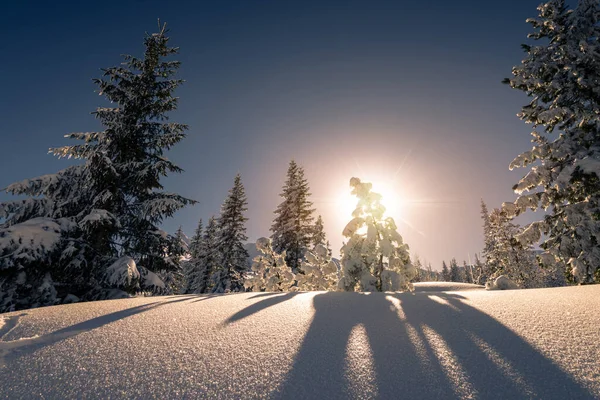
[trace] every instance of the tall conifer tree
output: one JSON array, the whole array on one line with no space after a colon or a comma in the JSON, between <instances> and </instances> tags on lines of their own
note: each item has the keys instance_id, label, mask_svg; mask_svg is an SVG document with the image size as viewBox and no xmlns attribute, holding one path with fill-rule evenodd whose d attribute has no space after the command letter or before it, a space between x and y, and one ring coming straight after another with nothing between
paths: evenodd
<instances>
[{"instance_id":1,"label":"tall conifer tree","mask_svg":"<svg viewBox=\"0 0 600 400\"><path fill-rule=\"evenodd\" d=\"M228 196L221 208L221 214L218 220L218 239L217 246L220 258L216 271L212 274L213 292L221 293L226 292L244 291L244 281L245 275L248 269L248 261L249 255L243 244L247 241L245 222L249 219L243 215L247 210L247 200L244 189L239 173L235 178L233 187L229 192Z\"/></svg>"},{"instance_id":2,"label":"tall conifer tree","mask_svg":"<svg viewBox=\"0 0 600 400\"><path fill-rule=\"evenodd\" d=\"M297 272L305 252L309 247L313 238L314 227L312 214L314 210L309 199L311 195L307 179L305 178L303 168L298 166L293 159L288 166L287 177L280 195L283 199L275 211L276 216L271 228L273 248L278 253L286 252L286 262L293 272Z\"/></svg>"},{"instance_id":3,"label":"tall conifer tree","mask_svg":"<svg viewBox=\"0 0 600 400\"><path fill-rule=\"evenodd\" d=\"M530 171L513 188L519 196L515 202L503 206L510 216L518 215L528 210L548 210L543 219L527 225L518 240L527 246L541 241L543 265L550 266L557 264L568 270L570 276L577 282L590 283L600 279L600 212L600 99L597 91L600 80L600 2L596 0L580 0L576 9L567 9L564 0L553 0L538 6L539 16L528 20L534 31L528 36L538 41L532 45L522 45L527 55L521 64L513 68L513 78L504 80L512 87L526 93L531 99L518 116L523 120L533 125L533 148L518 156L509 167L529 167Z\"/></svg>"},{"instance_id":4,"label":"tall conifer tree","mask_svg":"<svg viewBox=\"0 0 600 400\"><path fill-rule=\"evenodd\" d=\"M28 258L14 254L7 258L4 253L0 266L6 273L1 285L14 295L0 299L0 309L24 308L32 304L27 292L43 278L46 283L57 280L55 303L70 294L85 299L101 298L115 293L114 288L133 291L144 285L151 271L172 271L178 268L178 260L168 255L176 239L158 228L162 221L192 201L176 194L162 191L161 177L183 171L164 156L165 152L185 137L186 125L168 121L168 113L177 108L177 99L172 93L183 81L174 77L180 63L166 58L177 53L178 49L168 45L167 31L163 24L158 32L146 36L144 57L125 56L123 65L106 69L102 78L94 80L103 96L111 103L111 107L99 107L93 114L103 126L103 131L68 134L68 138L79 140L79 144L50 149L56 156L80 159L84 162L53 174L9 185L6 192L31 198L0 204L0 217L5 220L0 228L4 237L17 237L22 230L18 225L55 226L60 239L53 242L52 251L39 252L35 249L20 249L31 253Z\"/></svg>"}]
</instances>

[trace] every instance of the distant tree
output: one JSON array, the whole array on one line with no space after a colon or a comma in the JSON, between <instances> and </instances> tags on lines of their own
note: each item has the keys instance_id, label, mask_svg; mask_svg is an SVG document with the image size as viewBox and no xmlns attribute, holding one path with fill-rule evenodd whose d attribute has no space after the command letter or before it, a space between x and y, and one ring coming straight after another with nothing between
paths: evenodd
<instances>
[{"instance_id":1,"label":"distant tree","mask_svg":"<svg viewBox=\"0 0 600 400\"><path fill-rule=\"evenodd\" d=\"M36 292L44 291L44 305L79 299L88 300L121 296L140 290L162 289L163 285L152 271L174 271L179 268L177 259L170 256L176 238L158 229L163 220L193 201L176 194L163 192L160 178L183 171L164 157L164 153L185 137L186 125L167 120L169 112L176 109L178 100L172 93L183 81L174 77L180 62L163 59L177 53L178 49L169 46L164 25L159 32L146 36L144 59L126 55L123 65L103 70L105 77L95 80L100 92L113 106L99 108L93 113L103 127L103 131L68 134L69 138L79 140L79 144L50 149L56 156L81 159L82 163L53 174L12 184L5 191L30 198L0 204L0 236L22 240L27 228L53 229L59 235L52 240L52 251L22 248L16 253L5 253L11 244L0 249L2 274L0 296L0 312L39 305Z\"/></svg>"},{"instance_id":2,"label":"distant tree","mask_svg":"<svg viewBox=\"0 0 600 400\"><path fill-rule=\"evenodd\" d=\"M490 230L495 239L494 246L488 254L488 262L493 267L490 271L489 279L493 280L501 275L506 275L512 280L520 286L525 288L542 286L544 272L540 267L531 248L525 246L516 239L521 231L520 227L516 224L514 224L506 212L500 209L494 209L490 215Z\"/></svg>"},{"instance_id":3,"label":"distant tree","mask_svg":"<svg viewBox=\"0 0 600 400\"><path fill-rule=\"evenodd\" d=\"M248 268L248 253L244 247L244 242L247 241L245 222L249 219L243 215L247 210L247 200L239 173L235 178L233 188L229 191L229 195L221 207L221 212L218 222L218 241L217 246L220 257L218 268L212 275L212 280L213 284L212 291L217 293L230 292L234 292L244 290L243 282Z\"/></svg>"},{"instance_id":4,"label":"distant tree","mask_svg":"<svg viewBox=\"0 0 600 400\"><path fill-rule=\"evenodd\" d=\"M475 254L475 261L473 267L473 282L480 285L484 284L488 281L488 277L486 274L487 269L484 264L480 259L478 254Z\"/></svg>"},{"instance_id":5,"label":"distant tree","mask_svg":"<svg viewBox=\"0 0 600 400\"><path fill-rule=\"evenodd\" d=\"M278 253L286 252L286 264L292 268L293 273L298 272L300 261L314 239L313 212L312 203L309 199L310 193L308 182L304 175L304 171L293 159L289 164L286 180L280 195L283 199L275 211L276 216L271 228L273 247Z\"/></svg>"},{"instance_id":6,"label":"distant tree","mask_svg":"<svg viewBox=\"0 0 600 400\"><path fill-rule=\"evenodd\" d=\"M452 258L450 265L450 281L455 282L463 282L463 277L459 268L457 264L456 258Z\"/></svg>"},{"instance_id":7,"label":"distant tree","mask_svg":"<svg viewBox=\"0 0 600 400\"><path fill-rule=\"evenodd\" d=\"M494 265L491 259L490 255L495 247L495 243L496 239L491 229L490 222L490 217L488 209L485 203L482 198L481 203L481 216L483 223L483 231L484 247L482 253L484 260L483 268L481 272L480 276L487 278L489 278L498 267ZM481 284L487 283L485 281L480 283Z\"/></svg>"},{"instance_id":8,"label":"distant tree","mask_svg":"<svg viewBox=\"0 0 600 400\"><path fill-rule=\"evenodd\" d=\"M202 255L202 251L204 246L204 232L202 219L200 219L197 227L190 243L189 250L190 260L185 264L186 286L186 293L203 293L198 290L202 281L207 279L203 276L204 270L204 261Z\"/></svg>"},{"instance_id":9,"label":"distant tree","mask_svg":"<svg viewBox=\"0 0 600 400\"><path fill-rule=\"evenodd\" d=\"M321 245L325 246L327 242L326 235L324 231L324 227L322 217L321 215L318 215L317 219L314 225L312 235L312 245L314 249L317 245Z\"/></svg>"},{"instance_id":10,"label":"distant tree","mask_svg":"<svg viewBox=\"0 0 600 400\"><path fill-rule=\"evenodd\" d=\"M219 248L219 229L216 217L210 216L203 238L202 245L199 251L199 257L202 262L201 274L200 275L195 293L204 293L211 292L213 287L213 282L210 280L214 273L218 270L219 264L222 258Z\"/></svg>"},{"instance_id":11,"label":"distant tree","mask_svg":"<svg viewBox=\"0 0 600 400\"><path fill-rule=\"evenodd\" d=\"M442 271L443 272L441 272L443 280L447 282L451 281L451 276L450 271L446 263L443 260Z\"/></svg>"},{"instance_id":12,"label":"distant tree","mask_svg":"<svg viewBox=\"0 0 600 400\"><path fill-rule=\"evenodd\" d=\"M420 282L424 279L422 264L420 258L416 253L413 258L413 265L417 272L413 279L412 278L411 282Z\"/></svg>"},{"instance_id":13,"label":"distant tree","mask_svg":"<svg viewBox=\"0 0 600 400\"><path fill-rule=\"evenodd\" d=\"M279 254L273 250L271 239L262 237L258 239L256 243L256 247L260 254L254 258L251 270L252 272L244 283L245 289L257 292L265 291L272 292L280 292L293 290L295 276L285 262L285 253Z\"/></svg>"},{"instance_id":14,"label":"distant tree","mask_svg":"<svg viewBox=\"0 0 600 400\"><path fill-rule=\"evenodd\" d=\"M427 263L427 270L426 281L437 281L437 277L434 273L432 269L431 263Z\"/></svg>"},{"instance_id":15,"label":"distant tree","mask_svg":"<svg viewBox=\"0 0 600 400\"><path fill-rule=\"evenodd\" d=\"M471 265L468 265L466 261L463 261L464 275L464 282L467 283L474 283L474 281L472 267Z\"/></svg>"},{"instance_id":16,"label":"distant tree","mask_svg":"<svg viewBox=\"0 0 600 400\"><path fill-rule=\"evenodd\" d=\"M527 225L516 239L526 247L541 242L543 253L539 256L545 266L556 264L568 270L570 278L580 283L600 282L600 150L600 141L598 117L600 106L598 87L600 80L600 2L596 0L580 0L576 9L567 9L563 0L554 0L538 6L539 16L528 20L534 31L528 36L537 41L536 45L522 45L527 55L520 65L512 69L513 78L505 80L511 87L525 92L532 100L523 107L519 117L533 126L533 148L518 156L509 167L528 167L532 168L513 188L519 196L515 202L502 206L510 217L532 210L546 209L543 219Z\"/></svg>"},{"instance_id":17,"label":"distant tree","mask_svg":"<svg viewBox=\"0 0 600 400\"><path fill-rule=\"evenodd\" d=\"M391 291L412 289L410 281L416 274L416 270L411 262L408 250L408 245L404 244L401 236L398 232L394 220L390 217L384 218L385 207L381 203L381 195L371 191L372 187L371 183L363 183L357 178L353 178L349 181L353 193L358 199L357 207L352 214L354 218L347 224L342 234L348 239L341 249L342 275L339 284L339 288L346 291Z\"/></svg>"}]
</instances>

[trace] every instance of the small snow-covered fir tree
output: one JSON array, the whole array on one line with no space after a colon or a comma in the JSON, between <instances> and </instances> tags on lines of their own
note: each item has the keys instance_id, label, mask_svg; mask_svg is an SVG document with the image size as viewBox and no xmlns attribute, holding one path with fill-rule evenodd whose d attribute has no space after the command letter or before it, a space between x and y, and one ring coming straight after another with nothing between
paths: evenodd
<instances>
[{"instance_id":1,"label":"small snow-covered fir tree","mask_svg":"<svg viewBox=\"0 0 600 400\"><path fill-rule=\"evenodd\" d=\"M316 248L319 244L327 247L327 241L323 223L322 216L318 215L317 219L313 227L312 238L312 249Z\"/></svg>"},{"instance_id":2,"label":"small snow-covered fir tree","mask_svg":"<svg viewBox=\"0 0 600 400\"><path fill-rule=\"evenodd\" d=\"M244 291L244 280L248 267L248 253L244 247L244 242L247 241L245 222L249 219L243 215L247 210L247 201L240 174L237 174L234 181L234 185L221 208L221 212L218 222L218 238L217 247L220 258L219 263L211 278L212 284L212 291L218 293Z\"/></svg>"},{"instance_id":3,"label":"small snow-covered fir tree","mask_svg":"<svg viewBox=\"0 0 600 400\"><path fill-rule=\"evenodd\" d=\"M512 69L513 78L504 81L512 87L525 92L532 100L524 106L518 117L533 125L533 148L519 156L510 164L510 168L529 167L530 171L513 188L519 196L514 203L504 204L504 209L512 216L531 210L543 209L547 211L545 217L526 226L517 239L526 246L540 241L544 252L541 256L543 265L557 264L564 267L575 281L588 284L600 278L600 182L600 99L598 88L600 80L600 3L596 0L580 0L576 9L567 9L563 0L553 0L538 6L539 16L528 20L534 31L528 36L538 41L533 45L522 45L527 55L520 65Z\"/></svg>"},{"instance_id":4,"label":"small snow-covered fir tree","mask_svg":"<svg viewBox=\"0 0 600 400\"><path fill-rule=\"evenodd\" d=\"M341 262L342 266L341 277L338 287L342 290L349 291L384 291L413 290L410 281L417 273L411 262L407 247L398 231L393 218L384 216L385 208L381 203L381 195L371 191L372 187L371 183L363 183L357 178L351 178L350 183L352 194L358 198L357 206L352 214L353 218L346 226L342 233L347 239L341 250L342 257Z\"/></svg>"},{"instance_id":5,"label":"small snow-covered fir tree","mask_svg":"<svg viewBox=\"0 0 600 400\"><path fill-rule=\"evenodd\" d=\"M450 266L450 281L455 282L463 282L463 276L458 266L457 262L455 258L454 257L451 261Z\"/></svg>"},{"instance_id":6,"label":"small snow-covered fir tree","mask_svg":"<svg viewBox=\"0 0 600 400\"><path fill-rule=\"evenodd\" d=\"M86 300L111 297L116 287L147 290L161 286L150 271L177 270L177 260L168 256L175 239L158 228L161 222L182 207L193 202L179 195L162 191L161 178L182 170L163 156L165 152L185 137L186 125L168 121L168 113L177 107L177 98L171 94L183 81L174 78L180 62L163 59L176 53L179 49L168 46L167 30L162 26L159 32L146 36L144 59L126 55L122 65L104 70L104 78L95 80L101 94L111 103L111 107L99 107L93 114L103 126L103 131L68 134L68 138L79 140L79 144L50 149L56 156L83 160L81 164L69 167L57 173L8 185L7 192L30 197L0 204L0 236L11 236L10 228L25 223L40 222L39 228L55 224L65 226L64 219L71 223L70 229L58 229L62 238L57 242L58 262L49 260L34 248L27 251L43 258L13 259L3 270L2 291L10 292L22 309L36 302L20 290L43 279L46 286L54 285L58 300L77 297ZM117 265L124 270L130 263L114 263L123 257L134 258L140 277L139 287L131 282L114 282L106 277L129 275L109 273L108 269ZM152 287L144 287L145 282L150 282ZM14 256L6 253L6 259ZM18 284L25 279L24 285Z\"/></svg>"},{"instance_id":7,"label":"small snow-covered fir tree","mask_svg":"<svg viewBox=\"0 0 600 400\"><path fill-rule=\"evenodd\" d=\"M197 289L196 293L207 293L212 291L213 285L211 278L217 269L222 258L220 251L219 244L220 235L219 234L219 228L217 220L213 215L209 219L203 239L203 245L201 248L199 257L202 259L203 263L202 276L198 283Z\"/></svg>"},{"instance_id":8,"label":"small snow-covered fir tree","mask_svg":"<svg viewBox=\"0 0 600 400\"><path fill-rule=\"evenodd\" d=\"M472 266L467 264L467 262L465 261L463 261L464 275L464 282L467 283L474 283L474 280Z\"/></svg>"},{"instance_id":9,"label":"small snow-covered fir tree","mask_svg":"<svg viewBox=\"0 0 600 400\"><path fill-rule=\"evenodd\" d=\"M442 268L442 272L441 272L443 280L447 282L451 281L451 276L450 271L445 261L443 261Z\"/></svg>"},{"instance_id":10,"label":"small snow-covered fir tree","mask_svg":"<svg viewBox=\"0 0 600 400\"><path fill-rule=\"evenodd\" d=\"M280 195L283 199L275 211L276 216L271 227L273 247L279 253L286 252L286 261L294 273L298 272L300 262L314 238L313 213L312 203L309 199L310 193L308 182L304 175L304 171L293 159L288 166L287 177Z\"/></svg>"},{"instance_id":11,"label":"small snow-covered fir tree","mask_svg":"<svg viewBox=\"0 0 600 400\"><path fill-rule=\"evenodd\" d=\"M190 258L188 245L189 239L185 234L180 225L167 251L168 257L170 261L171 268L159 271L158 276L162 279L165 284L165 289L164 294L180 294L184 292L186 287L186 278L184 269L184 265L188 263Z\"/></svg>"},{"instance_id":12,"label":"small snow-covered fir tree","mask_svg":"<svg viewBox=\"0 0 600 400\"><path fill-rule=\"evenodd\" d=\"M331 291L336 289L339 279L337 265L331 259L328 249L323 245L318 245L311 251L306 251L305 258L301 263L301 271L303 272L296 275L297 283L297 290L308 291Z\"/></svg>"},{"instance_id":13,"label":"small snow-covered fir tree","mask_svg":"<svg viewBox=\"0 0 600 400\"><path fill-rule=\"evenodd\" d=\"M490 234L494 236L493 247L489 252L487 261L491 267L488 281L492 281L501 275L505 275L519 286L525 288L538 287L543 286L544 272L540 267L531 248L525 246L516 239L519 235L521 231L520 227L512 222L505 211L498 209L494 209L489 217L490 225Z\"/></svg>"},{"instance_id":14,"label":"small snow-covered fir tree","mask_svg":"<svg viewBox=\"0 0 600 400\"><path fill-rule=\"evenodd\" d=\"M201 252L204 245L204 241L203 239L204 233L203 222L201 218L189 245L189 259L185 265L186 287L185 293L202 293L197 291L200 283L204 267Z\"/></svg>"},{"instance_id":15,"label":"small snow-covered fir tree","mask_svg":"<svg viewBox=\"0 0 600 400\"><path fill-rule=\"evenodd\" d=\"M251 272L244 283L246 289L258 292L264 291L271 292L277 292L293 290L292 286L294 285L295 276L287 265L285 259L285 253L280 254L274 251L271 239L263 237L257 240L256 247L261 254L255 257L251 268Z\"/></svg>"},{"instance_id":16,"label":"small snow-covered fir tree","mask_svg":"<svg viewBox=\"0 0 600 400\"><path fill-rule=\"evenodd\" d=\"M490 278L494 271L498 269L498 266L493 265L492 257L490 255L495 247L496 238L491 230L490 221L490 215L486 203L481 199L481 216L483 223L483 231L484 247L482 253L485 263L482 264L482 268L480 272L481 281L480 284L485 284L488 278Z\"/></svg>"},{"instance_id":17,"label":"small snow-covered fir tree","mask_svg":"<svg viewBox=\"0 0 600 400\"><path fill-rule=\"evenodd\" d=\"M413 258L413 265L417 272L417 273L412 280L412 282L420 282L424 280L425 278L423 267L419 256L415 254Z\"/></svg>"}]
</instances>

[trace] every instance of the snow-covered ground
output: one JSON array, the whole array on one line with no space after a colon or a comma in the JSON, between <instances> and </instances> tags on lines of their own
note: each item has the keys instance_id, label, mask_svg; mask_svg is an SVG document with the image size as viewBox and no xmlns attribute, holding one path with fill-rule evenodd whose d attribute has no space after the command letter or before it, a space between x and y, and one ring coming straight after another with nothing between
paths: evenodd
<instances>
[{"instance_id":1,"label":"snow-covered ground","mask_svg":"<svg viewBox=\"0 0 600 400\"><path fill-rule=\"evenodd\" d=\"M600 285L592 286L491 292L483 290L435 291L431 285L419 284L415 294L401 293L248 293L228 295L180 296L127 299L50 307L0 315L0 398L274 398L279 399L302 398L326 399L345 398L485 398L511 399L526 398L557 399L600 398Z\"/></svg>"}]
</instances>

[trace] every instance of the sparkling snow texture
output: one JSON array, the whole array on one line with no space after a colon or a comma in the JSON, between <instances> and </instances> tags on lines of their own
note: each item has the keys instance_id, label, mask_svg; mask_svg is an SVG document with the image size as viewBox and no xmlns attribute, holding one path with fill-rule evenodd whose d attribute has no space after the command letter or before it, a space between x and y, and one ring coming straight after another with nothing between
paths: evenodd
<instances>
[{"instance_id":1,"label":"sparkling snow texture","mask_svg":"<svg viewBox=\"0 0 600 400\"><path fill-rule=\"evenodd\" d=\"M0 398L156 398L288 399L405 398L502 398L585 399L600 398L600 285L592 286L490 292L469 284L467 290L454 292L438 291L444 285L417 284L414 293L348 293L332 292L195 295L103 301L42 308L0 315Z\"/></svg>"}]
</instances>

